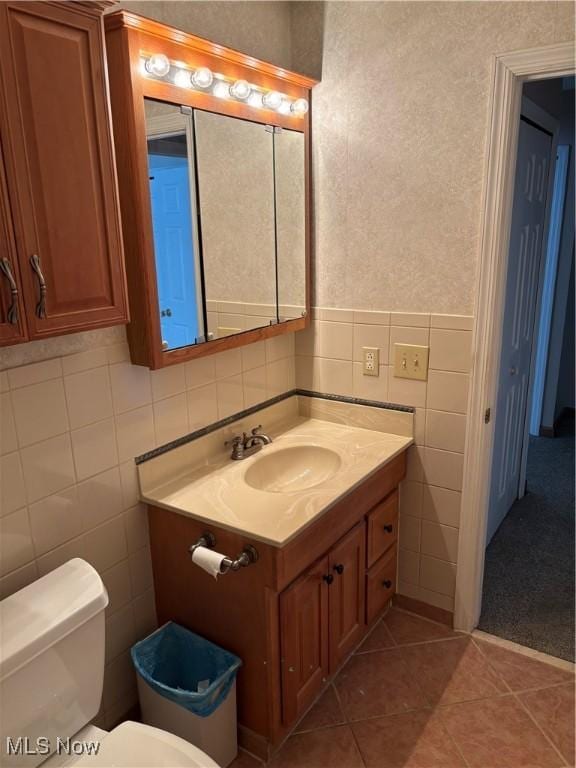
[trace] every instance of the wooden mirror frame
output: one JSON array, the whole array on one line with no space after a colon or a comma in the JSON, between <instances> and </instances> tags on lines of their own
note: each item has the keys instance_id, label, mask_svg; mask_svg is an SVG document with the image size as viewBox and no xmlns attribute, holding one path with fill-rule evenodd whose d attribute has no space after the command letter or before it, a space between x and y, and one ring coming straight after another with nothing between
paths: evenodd
<instances>
[{"instance_id":1,"label":"wooden mirror frame","mask_svg":"<svg viewBox=\"0 0 576 768\"><path fill-rule=\"evenodd\" d=\"M267 90L278 90L292 99L305 98L310 103L311 90L317 81L270 64L155 21L124 11L118 11L105 16L106 41L110 91L131 318L127 331L132 363L156 369L303 329L309 325L311 301L311 199L310 110L304 116L287 115L235 101L219 99L210 93L181 88L171 83L141 76L141 58L143 54L163 53L172 61L181 61L192 69L203 66L232 79L244 79ZM148 174L144 98L160 100L265 124L270 124L301 132L305 138L305 234L306 316L194 345L163 351L162 346Z\"/></svg>"}]
</instances>

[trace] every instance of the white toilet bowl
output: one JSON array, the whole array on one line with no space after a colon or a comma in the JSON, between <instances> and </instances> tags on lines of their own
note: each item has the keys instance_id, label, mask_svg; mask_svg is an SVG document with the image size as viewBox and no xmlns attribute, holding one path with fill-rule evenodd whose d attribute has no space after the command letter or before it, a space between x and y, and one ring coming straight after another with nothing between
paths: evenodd
<instances>
[{"instance_id":1,"label":"white toilet bowl","mask_svg":"<svg viewBox=\"0 0 576 768\"><path fill-rule=\"evenodd\" d=\"M161 730L137 722L125 721L108 733L91 725L75 735L72 741L78 744L91 744L95 743L99 745L97 754L74 755L54 754L42 764L42 768L161 768L218 768L217 764L205 753L185 740Z\"/></svg>"},{"instance_id":2,"label":"white toilet bowl","mask_svg":"<svg viewBox=\"0 0 576 768\"><path fill-rule=\"evenodd\" d=\"M74 559L0 602L0 700L2 707L0 722L0 765L4 768L61 768L70 766L102 768L218 768L217 764L200 749L178 737L159 729L133 722L124 722L109 733L89 724L99 711L103 688L105 623L104 612L109 600L104 585L94 568L81 559Z\"/></svg>"}]
</instances>

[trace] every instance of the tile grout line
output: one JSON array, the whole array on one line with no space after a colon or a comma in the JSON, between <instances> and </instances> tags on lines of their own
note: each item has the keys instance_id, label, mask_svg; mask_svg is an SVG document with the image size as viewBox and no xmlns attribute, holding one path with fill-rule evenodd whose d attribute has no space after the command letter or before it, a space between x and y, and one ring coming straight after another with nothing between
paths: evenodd
<instances>
[{"instance_id":1,"label":"tile grout line","mask_svg":"<svg viewBox=\"0 0 576 768\"><path fill-rule=\"evenodd\" d=\"M536 720L517 694L508 683L502 674L499 673L488 657L483 651L478 642L472 636L472 642L495 675L497 675L502 682L506 687L512 697L532 722L536 729L541 733L545 740L556 754L561 760L563 765L567 766L568 762L560 751Z\"/></svg>"},{"instance_id":2,"label":"tile grout line","mask_svg":"<svg viewBox=\"0 0 576 768\"><path fill-rule=\"evenodd\" d=\"M450 731L443 718L441 709L439 706L438 711L438 715L442 728L448 737L449 740L453 745L457 753L462 759L463 763L466 768L471 768L470 763L469 763L455 738Z\"/></svg>"},{"instance_id":3,"label":"tile grout line","mask_svg":"<svg viewBox=\"0 0 576 768\"><path fill-rule=\"evenodd\" d=\"M535 718L519 696L514 692L512 692L514 699L527 715L534 725L542 734L546 740L562 761L564 766L568 766L568 762L562 753Z\"/></svg>"},{"instance_id":4,"label":"tile grout line","mask_svg":"<svg viewBox=\"0 0 576 768\"><path fill-rule=\"evenodd\" d=\"M420 641L409 643L395 643L394 647L389 647L370 649L364 651L359 650L355 653L358 655L365 655L373 653L382 652L399 649L413 647L417 647L429 644L436 644L444 642L448 642L464 639L467 635L463 634L462 636L453 637L437 638L424 641Z\"/></svg>"}]
</instances>

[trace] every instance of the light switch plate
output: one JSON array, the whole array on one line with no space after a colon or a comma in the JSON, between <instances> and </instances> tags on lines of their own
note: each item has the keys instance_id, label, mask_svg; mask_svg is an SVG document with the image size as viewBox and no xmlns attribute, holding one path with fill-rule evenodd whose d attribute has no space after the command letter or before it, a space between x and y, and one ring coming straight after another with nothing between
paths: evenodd
<instances>
[{"instance_id":1,"label":"light switch plate","mask_svg":"<svg viewBox=\"0 0 576 768\"><path fill-rule=\"evenodd\" d=\"M395 377L419 380L427 380L428 368L429 350L429 346L424 346L404 344L394 344L394 375Z\"/></svg>"},{"instance_id":2,"label":"light switch plate","mask_svg":"<svg viewBox=\"0 0 576 768\"><path fill-rule=\"evenodd\" d=\"M375 347L362 347L363 359L363 375L374 376L379 376L379 348Z\"/></svg>"}]
</instances>

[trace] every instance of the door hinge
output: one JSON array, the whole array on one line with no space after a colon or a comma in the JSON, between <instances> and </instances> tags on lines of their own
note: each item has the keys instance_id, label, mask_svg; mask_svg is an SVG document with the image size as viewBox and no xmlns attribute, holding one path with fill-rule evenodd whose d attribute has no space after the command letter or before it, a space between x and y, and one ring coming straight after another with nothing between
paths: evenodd
<instances>
[{"instance_id":1,"label":"door hinge","mask_svg":"<svg viewBox=\"0 0 576 768\"><path fill-rule=\"evenodd\" d=\"M492 408L488 407L485 412L484 417L484 423L487 424L490 422L491 418L491 409Z\"/></svg>"}]
</instances>

